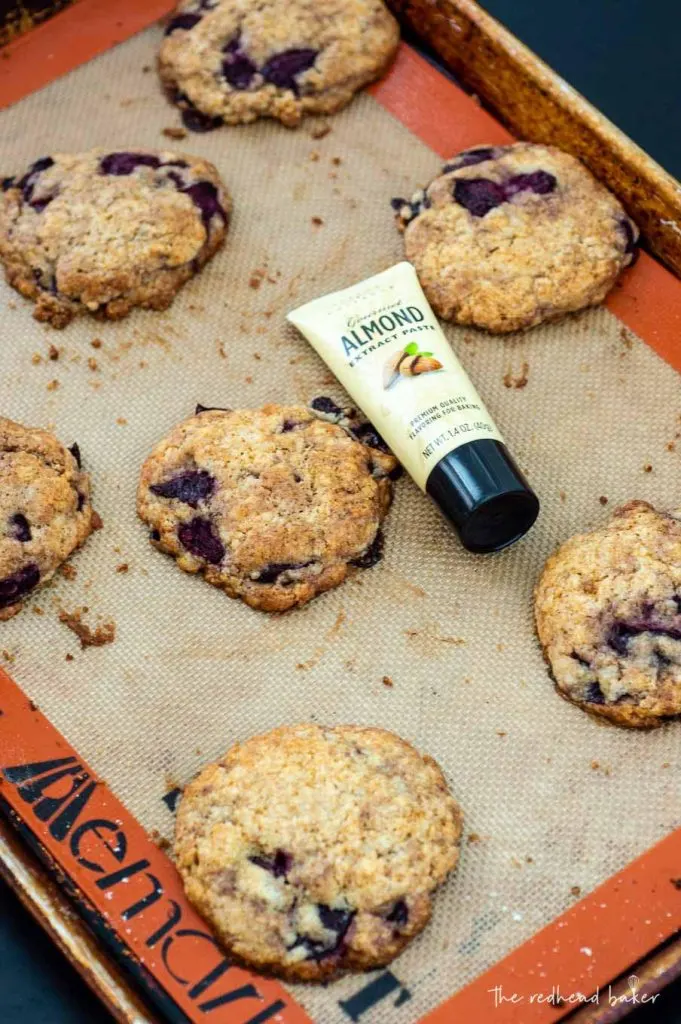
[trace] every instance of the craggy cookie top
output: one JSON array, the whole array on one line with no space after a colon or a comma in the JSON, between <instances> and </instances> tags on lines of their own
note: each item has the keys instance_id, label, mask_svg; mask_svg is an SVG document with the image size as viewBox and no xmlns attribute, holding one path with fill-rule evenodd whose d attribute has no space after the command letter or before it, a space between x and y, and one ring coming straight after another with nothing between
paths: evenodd
<instances>
[{"instance_id":1,"label":"craggy cookie top","mask_svg":"<svg viewBox=\"0 0 681 1024\"><path fill-rule=\"evenodd\" d=\"M196 130L207 130L223 121L230 124L249 122L261 117L274 117L290 127L298 125L304 113L333 113L348 103L359 88L378 77L394 55L399 39L398 24L380 0L237 0L192 0L181 5L169 24L159 55L160 76L175 100L185 111L185 124Z\"/></svg>"},{"instance_id":2,"label":"craggy cookie top","mask_svg":"<svg viewBox=\"0 0 681 1024\"><path fill-rule=\"evenodd\" d=\"M604 298L622 269L633 261L638 231L615 197L602 186L577 159L555 148L527 143L504 146L481 146L461 153L444 165L441 175L409 200L393 199L400 229L404 230L405 254L414 264L427 297L440 317L498 332L523 329L597 303Z\"/></svg>"},{"instance_id":3,"label":"craggy cookie top","mask_svg":"<svg viewBox=\"0 0 681 1024\"><path fill-rule=\"evenodd\" d=\"M633 501L616 511L608 525L570 539L548 560L536 592L536 619L539 638L560 692L588 710L627 726L654 726L666 716L681 714L681 514L660 513L643 501Z\"/></svg>"},{"instance_id":4,"label":"craggy cookie top","mask_svg":"<svg viewBox=\"0 0 681 1024\"><path fill-rule=\"evenodd\" d=\"M0 196L0 254L9 282L25 296L36 300L35 317L62 328L78 311L99 311L111 319L125 316L134 305L166 309L179 287L201 267L223 242L231 203L215 167L202 159L166 151L118 151L99 149L79 154L57 154L37 160L25 171L3 181Z\"/></svg>"},{"instance_id":5,"label":"craggy cookie top","mask_svg":"<svg viewBox=\"0 0 681 1024\"><path fill-rule=\"evenodd\" d=\"M377 728L300 726L279 728L232 748L218 763L208 766L186 789L178 811L175 852L188 897L207 918L232 954L252 965L291 978L318 980L345 968L366 969L388 963L425 925L430 917L432 893L457 863L462 816L436 763L393 734Z\"/></svg>"},{"instance_id":6,"label":"craggy cookie top","mask_svg":"<svg viewBox=\"0 0 681 1024\"><path fill-rule=\"evenodd\" d=\"M26 427L7 419L0 419L0 619L7 619L20 610L23 598L41 582L51 577L60 564L86 539L93 527L93 512L90 502L89 477L80 470L78 448L67 449L50 434L40 429Z\"/></svg>"},{"instance_id":7,"label":"craggy cookie top","mask_svg":"<svg viewBox=\"0 0 681 1024\"><path fill-rule=\"evenodd\" d=\"M389 507L393 488L389 476L396 466L395 457L358 441L343 427L323 421L305 406L268 406L237 411L205 410L178 425L154 450L143 466L138 492L138 513L152 529L152 542L177 558L179 566L189 572L203 571L206 579L255 608L281 612L341 583L352 565L371 565L380 555L380 525Z\"/></svg>"}]
</instances>

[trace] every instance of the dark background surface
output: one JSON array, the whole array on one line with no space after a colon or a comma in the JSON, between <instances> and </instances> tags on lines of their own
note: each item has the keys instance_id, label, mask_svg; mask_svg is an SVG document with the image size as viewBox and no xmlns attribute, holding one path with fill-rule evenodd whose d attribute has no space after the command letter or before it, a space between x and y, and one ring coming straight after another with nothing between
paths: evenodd
<instances>
[{"instance_id":1,"label":"dark background surface","mask_svg":"<svg viewBox=\"0 0 681 1024\"><path fill-rule=\"evenodd\" d=\"M578 0L560 5L553 0L486 0L485 6L673 174L681 178L681 133L679 121L681 86L681 8L678 0ZM108 1024L110 1017L8 889L0 881L0 1024ZM627 1018L632 1024L681 1024L681 982L664 992L655 1005L646 1007Z\"/></svg>"}]
</instances>

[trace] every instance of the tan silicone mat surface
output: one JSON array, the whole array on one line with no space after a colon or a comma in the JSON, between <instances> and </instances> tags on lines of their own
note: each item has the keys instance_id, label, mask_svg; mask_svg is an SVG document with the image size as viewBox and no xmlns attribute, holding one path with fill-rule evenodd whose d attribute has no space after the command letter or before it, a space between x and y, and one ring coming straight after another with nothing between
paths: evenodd
<instances>
[{"instance_id":1,"label":"tan silicone mat surface","mask_svg":"<svg viewBox=\"0 0 681 1024\"><path fill-rule=\"evenodd\" d=\"M372 1021L414 1021L570 905L574 886L585 893L679 824L678 724L644 735L599 725L555 696L534 637L531 612L532 586L547 554L569 534L603 521L613 506L637 496L667 506L680 503L679 454L666 449L679 427L681 400L678 375L603 308L506 341L454 328L447 333L543 501L541 518L529 537L501 555L481 557L466 554L438 512L407 478L399 482L387 526L384 562L297 612L270 619L188 575L151 547L134 511L137 471L152 445L199 403L234 407L307 400L320 393L343 397L321 362L283 319L293 306L381 270L402 257L388 201L433 176L439 159L366 94L335 119L323 140L268 124L222 130L171 144L160 129L180 122L159 92L152 66L160 29L151 29L17 104L0 118L1 171L9 174L44 153L93 147L182 147L214 160L232 191L236 211L225 248L164 314L138 312L116 326L82 318L60 333L34 322L30 305L1 284L3 354L0 411L15 419L54 428L65 442L79 441L104 526L73 559L76 579L57 578L22 614L0 628L12 675L146 826L170 837L174 820L162 797L237 740L285 722L363 723L391 728L438 758L465 813L468 834L460 869L439 896L432 924L392 967L413 997L397 1010L386 999L373 1012ZM295 996L321 1024L346 1020L337 1003L366 983L351 977L326 988L295 988ZM86 605L88 622L114 620L117 640L109 646L82 650L57 613ZM59 347L58 361L48 359L49 344Z\"/></svg>"}]
</instances>

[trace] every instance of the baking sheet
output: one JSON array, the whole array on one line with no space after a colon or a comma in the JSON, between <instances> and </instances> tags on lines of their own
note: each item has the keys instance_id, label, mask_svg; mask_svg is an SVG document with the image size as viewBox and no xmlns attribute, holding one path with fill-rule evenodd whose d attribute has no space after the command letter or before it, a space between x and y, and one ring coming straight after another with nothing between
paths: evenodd
<instances>
[{"instance_id":1,"label":"baking sheet","mask_svg":"<svg viewBox=\"0 0 681 1024\"><path fill-rule=\"evenodd\" d=\"M153 28L17 104L0 118L3 174L54 150L173 146L213 159L233 193L235 213L226 246L165 314L137 313L116 325L83 318L60 333L34 323L30 304L0 285L5 347L0 409L14 419L52 427L67 444L78 439L104 526L72 560L78 574L40 591L24 613L1 628L12 675L148 829L171 836L172 814L162 798L235 741L286 721L375 724L393 729L439 760L466 815L468 834L460 868L439 896L431 925L391 968L412 995L402 1007L379 1003L372 1020L413 1021L466 983L573 902L679 824L678 726L635 735L593 721L555 696L533 636L531 588L547 554L569 534L603 521L615 505L636 496L667 506L678 504L678 453L667 448L681 428L678 376L604 308L503 341L455 327L447 333L544 504L541 519L527 539L499 556L478 557L464 552L438 512L408 479L398 483L382 563L299 611L273 619L251 610L185 573L150 547L133 508L137 473L148 450L198 403L235 407L342 394L322 363L282 318L288 309L389 266L403 255L388 203L434 175L439 159L366 93L335 119L326 138L262 123L170 143L160 131L180 121L161 95L152 67L161 30ZM291 986L297 1000L323 1024L347 1019L338 1005L365 982L355 976L322 988ZM115 644L82 650L57 613L84 606L88 622L115 621ZM60 348L58 361L47 358L50 343Z\"/></svg>"}]
</instances>

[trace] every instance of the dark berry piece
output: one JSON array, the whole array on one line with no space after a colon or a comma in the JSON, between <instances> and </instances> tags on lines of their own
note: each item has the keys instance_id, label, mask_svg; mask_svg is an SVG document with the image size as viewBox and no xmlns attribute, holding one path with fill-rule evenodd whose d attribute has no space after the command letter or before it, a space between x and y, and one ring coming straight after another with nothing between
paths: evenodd
<instances>
[{"instance_id":1,"label":"dark berry piece","mask_svg":"<svg viewBox=\"0 0 681 1024\"><path fill-rule=\"evenodd\" d=\"M282 423L281 433L290 432L303 425L300 421L287 420Z\"/></svg>"},{"instance_id":2,"label":"dark berry piece","mask_svg":"<svg viewBox=\"0 0 681 1024\"><path fill-rule=\"evenodd\" d=\"M16 187L20 189L25 202L30 203L39 175L54 164L54 160L50 157L44 157L34 162L29 168L25 175L17 182Z\"/></svg>"},{"instance_id":3,"label":"dark berry piece","mask_svg":"<svg viewBox=\"0 0 681 1024\"><path fill-rule=\"evenodd\" d=\"M408 200L398 197L393 197L390 201L390 205L394 211L399 213L401 209L405 206L409 206L410 204Z\"/></svg>"},{"instance_id":4,"label":"dark berry piece","mask_svg":"<svg viewBox=\"0 0 681 1024\"><path fill-rule=\"evenodd\" d=\"M265 583L274 583L282 573L293 570L297 570L305 567L311 563L307 562L305 563L271 563L264 567L255 578L254 582Z\"/></svg>"},{"instance_id":5,"label":"dark berry piece","mask_svg":"<svg viewBox=\"0 0 681 1024\"><path fill-rule=\"evenodd\" d=\"M38 565L31 563L0 581L0 609L14 604L35 587L40 582L40 574Z\"/></svg>"},{"instance_id":6,"label":"dark berry piece","mask_svg":"<svg viewBox=\"0 0 681 1024\"><path fill-rule=\"evenodd\" d=\"M207 181L201 181L193 185L182 189L182 192L188 195L200 210L204 224L207 228L213 216L218 215L226 224L227 215L218 198L218 191L215 185Z\"/></svg>"},{"instance_id":7,"label":"dark berry piece","mask_svg":"<svg viewBox=\"0 0 681 1024\"><path fill-rule=\"evenodd\" d=\"M160 541L161 537L160 532L156 529L152 529L149 535L151 540L155 542Z\"/></svg>"},{"instance_id":8,"label":"dark berry piece","mask_svg":"<svg viewBox=\"0 0 681 1024\"><path fill-rule=\"evenodd\" d=\"M186 187L186 183L180 175L180 174L174 171L170 171L167 173L167 177L178 189L182 190Z\"/></svg>"},{"instance_id":9,"label":"dark berry piece","mask_svg":"<svg viewBox=\"0 0 681 1024\"><path fill-rule=\"evenodd\" d=\"M224 48L225 58L222 64L222 73L228 83L237 90L245 90L250 87L257 72L257 66L240 47L240 37L236 36Z\"/></svg>"},{"instance_id":10,"label":"dark berry piece","mask_svg":"<svg viewBox=\"0 0 681 1024\"><path fill-rule=\"evenodd\" d=\"M589 668L591 667L591 662L587 659L583 657L575 651L573 651L570 656L572 658L584 667Z\"/></svg>"},{"instance_id":11,"label":"dark berry piece","mask_svg":"<svg viewBox=\"0 0 681 1024\"><path fill-rule=\"evenodd\" d=\"M215 478L205 470L190 470L171 478L164 482L150 486L150 491L156 495L165 498L178 500L189 505L194 508L198 507L199 502L208 498L214 493L216 485Z\"/></svg>"},{"instance_id":12,"label":"dark berry piece","mask_svg":"<svg viewBox=\"0 0 681 1024\"><path fill-rule=\"evenodd\" d=\"M294 857L282 850L277 850L273 857L261 856L255 856L248 858L251 862L259 866L272 874L277 878L286 877L292 866Z\"/></svg>"},{"instance_id":13,"label":"dark berry piece","mask_svg":"<svg viewBox=\"0 0 681 1024\"><path fill-rule=\"evenodd\" d=\"M466 166L474 165L489 160L494 159L496 150L492 147L478 147L464 151L443 166L443 173L448 173Z\"/></svg>"},{"instance_id":14,"label":"dark berry piece","mask_svg":"<svg viewBox=\"0 0 681 1024\"><path fill-rule=\"evenodd\" d=\"M342 409L330 398L325 396L321 396L313 399L310 404L311 409L324 414L338 417L342 416Z\"/></svg>"},{"instance_id":15,"label":"dark berry piece","mask_svg":"<svg viewBox=\"0 0 681 1024\"><path fill-rule=\"evenodd\" d=\"M342 937L347 931L354 915L354 912L342 909L335 909L323 904L319 904L317 908L320 919L324 927L328 930L336 932Z\"/></svg>"},{"instance_id":16,"label":"dark berry piece","mask_svg":"<svg viewBox=\"0 0 681 1024\"><path fill-rule=\"evenodd\" d=\"M77 511L82 511L85 504L85 497L82 493L78 493L77 504Z\"/></svg>"},{"instance_id":17,"label":"dark berry piece","mask_svg":"<svg viewBox=\"0 0 681 1024\"><path fill-rule=\"evenodd\" d=\"M609 630L606 642L615 652L621 656L626 656L628 652L628 644L635 632L622 622L615 622Z\"/></svg>"},{"instance_id":18,"label":"dark berry piece","mask_svg":"<svg viewBox=\"0 0 681 1024\"><path fill-rule=\"evenodd\" d=\"M14 183L14 177L4 177L0 182L0 189L4 192L8 190L13 187Z\"/></svg>"},{"instance_id":19,"label":"dark berry piece","mask_svg":"<svg viewBox=\"0 0 681 1024\"><path fill-rule=\"evenodd\" d=\"M318 51L308 48L294 48L282 52L270 58L262 68L262 74L267 82L283 89L289 89L298 95L299 87L295 77L308 70L313 66L318 55Z\"/></svg>"},{"instance_id":20,"label":"dark berry piece","mask_svg":"<svg viewBox=\"0 0 681 1024\"><path fill-rule=\"evenodd\" d=\"M15 513L10 519L10 524L12 531L12 536L17 540L23 543L30 541L32 536L29 522L22 513Z\"/></svg>"},{"instance_id":21,"label":"dark berry piece","mask_svg":"<svg viewBox=\"0 0 681 1024\"><path fill-rule=\"evenodd\" d=\"M182 120L185 127L191 131L198 133L206 133L215 130L223 124L223 119L219 116L210 116L198 110L195 106L185 99L182 104L181 111Z\"/></svg>"},{"instance_id":22,"label":"dark berry piece","mask_svg":"<svg viewBox=\"0 0 681 1024\"><path fill-rule=\"evenodd\" d=\"M598 683L592 681L586 689L584 695L585 701L594 704L602 705L606 703L605 697Z\"/></svg>"},{"instance_id":23,"label":"dark berry piece","mask_svg":"<svg viewBox=\"0 0 681 1024\"><path fill-rule=\"evenodd\" d=\"M317 908L320 919L325 929L333 933L334 937L331 942L312 939L306 936L297 936L291 948L303 946L307 952L307 958L319 961L338 953L356 912L330 908L328 905L319 904Z\"/></svg>"},{"instance_id":24,"label":"dark berry piece","mask_svg":"<svg viewBox=\"0 0 681 1024\"><path fill-rule=\"evenodd\" d=\"M166 36L179 29L183 29L187 31L191 30L201 19L201 15L194 13L185 13L173 18L167 27L164 33Z\"/></svg>"},{"instance_id":25,"label":"dark berry piece","mask_svg":"<svg viewBox=\"0 0 681 1024\"><path fill-rule=\"evenodd\" d=\"M79 469L80 469L82 465L80 447L75 441L68 449L71 453L75 460Z\"/></svg>"},{"instance_id":26,"label":"dark berry piece","mask_svg":"<svg viewBox=\"0 0 681 1024\"><path fill-rule=\"evenodd\" d=\"M403 926L407 923L409 915L408 908L406 902L400 899L394 905L391 911L386 916L386 920L397 925L398 927Z\"/></svg>"},{"instance_id":27,"label":"dark berry piece","mask_svg":"<svg viewBox=\"0 0 681 1024\"><path fill-rule=\"evenodd\" d=\"M219 564L224 556L225 550L221 541L210 520L202 517L197 517L187 523L180 525L178 532L178 537L182 545L191 553L198 557L203 559L212 564Z\"/></svg>"},{"instance_id":28,"label":"dark berry piece","mask_svg":"<svg viewBox=\"0 0 681 1024\"><path fill-rule=\"evenodd\" d=\"M171 161L166 161L159 166L164 167L173 167L186 168L189 166L188 162L182 159L178 159Z\"/></svg>"},{"instance_id":29,"label":"dark berry piece","mask_svg":"<svg viewBox=\"0 0 681 1024\"><path fill-rule=\"evenodd\" d=\"M533 172L515 175L508 180L503 187L506 197L509 198L519 192L529 190L539 195L549 194L555 190L557 183L555 176L543 170Z\"/></svg>"},{"instance_id":30,"label":"dark berry piece","mask_svg":"<svg viewBox=\"0 0 681 1024\"><path fill-rule=\"evenodd\" d=\"M142 153L122 152L117 152L106 155L100 162L100 173L107 175L126 176L132 174L138 166L147 166L156 169L162 164L160 160L156 155Z\"/></svg>"},{"instance_id":31,"label":"dark berry piece","mask_svg":"<svg viewBox=\"0 0 681 1024\"><path fill-rule=\"evenodd\" d=\"M37 212L42 212L49 204L56 197L57 193L52 193L42 198L30 200L29 206Z\"/></svg>"},{"instance_id":32,"label":"dark berry piece","mask_svg":"<svg viewBox=\"0 0 681 1024\"><path fill-rule=\"evenodd\" d=\"M367 446L389 454L390 450L387 444L371 423L367 422L351 427L351 432L356 439Z\"/></svg>"},{"instance_id":33,"label":"dark berry piece","mask_svg":"<svg viewBox=\"0 0 681 1024\"><path fill-rule=\"evenodd\" d=\"M454 182L453 193L455 201L464 207L472 216L483 217L494 208L502 204L506 199L504 189L499 185L488 179L478 178L474 179L458 179Z\"/></svg>"},{"instance_id":34,"label":"dark berry piece","mask_svg":"<svg viewBox=\"0 0 681 1024\"><path fill-rule=\"evenodd\" d=\"M211 411L216 411L231 412L232 410L228 408L218 407L207 407L201 404L197 404L195 408L195 415L198 415L204 412Z\"/></svg>"},{"instance_id":35,"label":"dark berry piece","mask_svg":"<svg viewBox=\"0 0 681 1024\"><path fill-rule=\"evenodd\" d=\"M363 569L372 567L380 561L382 557L384 541L382 532L379 528L374 539L366 550L356 558L351 560L350 564Z\"/></svg>"}]
</instances>

